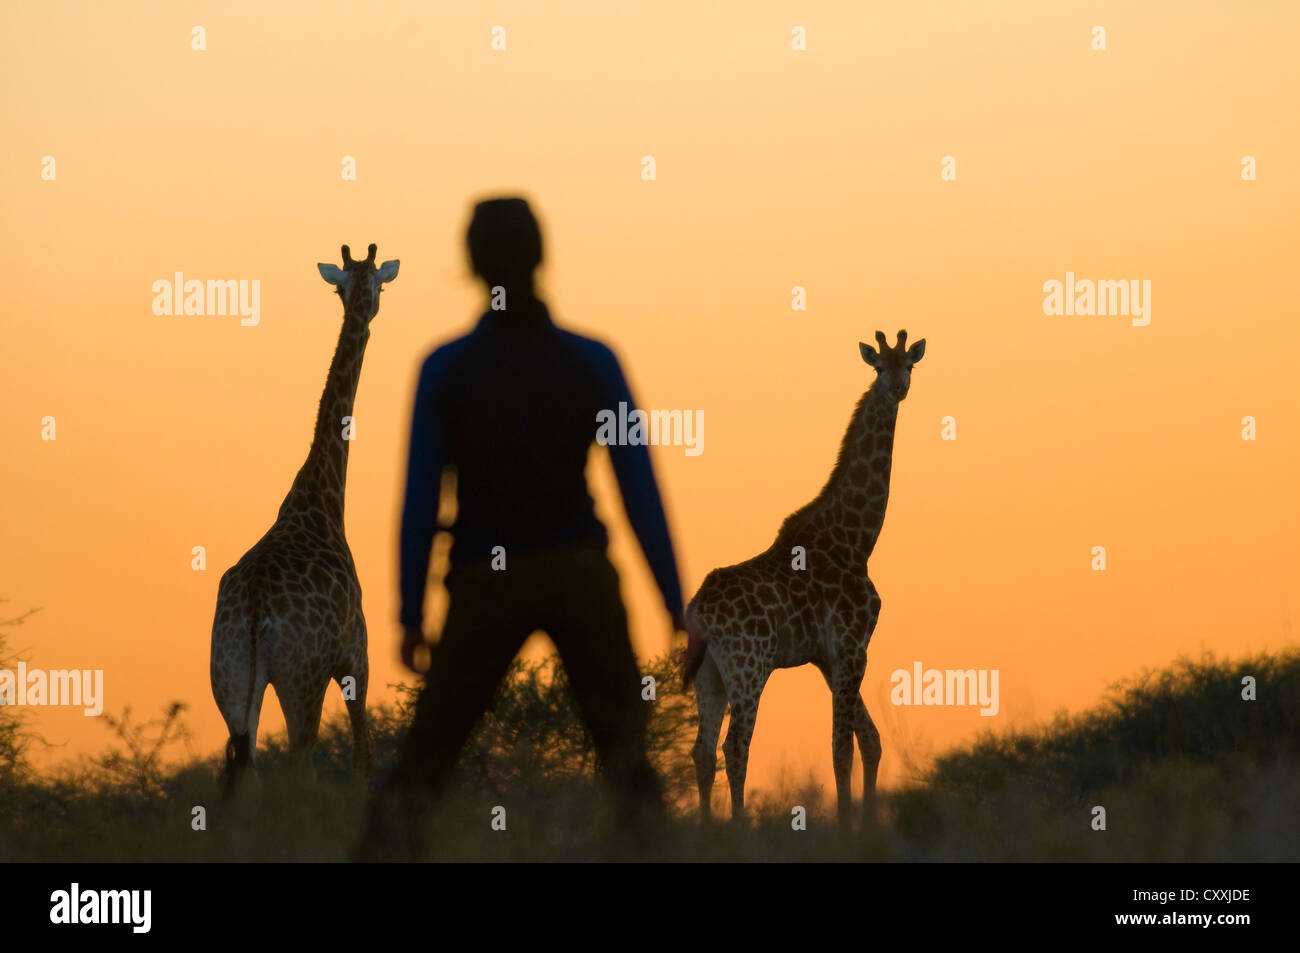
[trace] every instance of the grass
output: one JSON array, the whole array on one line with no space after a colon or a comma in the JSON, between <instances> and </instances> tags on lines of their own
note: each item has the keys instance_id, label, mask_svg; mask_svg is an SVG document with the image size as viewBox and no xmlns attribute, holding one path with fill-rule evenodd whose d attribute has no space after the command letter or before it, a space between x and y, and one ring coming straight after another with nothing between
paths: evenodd
<instances>
[{"instance_id":1,"label":"grass","mask_svg":"<svg viewBox=\"0 0 1300 953\"><path fill-rule=\"evenodd\" d=\"M679 692L674 662L665 655L646 667L661 686L651 725L651 750L676 806L674 817L656 839L650 859L767 861L1102 860L1300 860L1300 650L1236 660L1185 660L1117 686L1093 709L1025 732L986 734L970 746L947 752L909 785L880 795L876 820L848 834L837 829L829 793L815 784L753 796L748 825L700 828L694 806L693 703ZM351 734L343 717L324 724L314 759L314 781L290 769L283 736L272 737L259 753L261 783L227 805L218 797L216 756L168 766L158 755L169 739L182 735L181 710L174 707L153 723L116 719L119 749L44 777L18 772L0 786L0 860L346 861L358 840L370 790L351 775ZM518 664L466 750L453 789L428 826L427 857L435 861L641 859L617 836L594 774L590 746L569 705L563 674L552 663ZM391 764L414 697L404 692L396 705L373 707L377 783ZM808 808L807 831L791 830L793 804ZM495 805L506 807L507 831L492 831L489 821ZM1257 700L1242 700L1242 679L1255 678ZM1106 830L1093 830L1094 807L1105 808ZM195 808L205 811L206 830L194 830ZM714 803L726 815L724 792Z\"/></svg>"}]
</instances>

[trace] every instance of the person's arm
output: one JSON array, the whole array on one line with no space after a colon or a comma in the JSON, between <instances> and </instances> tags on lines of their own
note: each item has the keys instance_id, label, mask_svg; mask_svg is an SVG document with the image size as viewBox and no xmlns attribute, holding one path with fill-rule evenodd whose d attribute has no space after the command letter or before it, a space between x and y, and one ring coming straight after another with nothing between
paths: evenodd
<instances>
[{"instance_id":1,"label":"person's arm","mask_svg":"<svg viewBox=\"0 0 1300 953\"><path fill-rule=\"evenodd\" d=\"M683 598L674 551L648 450L645 445L614 445L608 446L610 456L629 521L641 545L675 627L682 628ZM616 356L606 347L593 342L593 352L606 408L616 411L620 401L625 402L629 410L636 407Z\"/></svg>"},{"instance_id":2,"label":"person's arm","mask_svg":"<svg viewBox=\"0 0 1300 953\"><path fill-rule=\"evenodd\" d=\"M409 632L422 629L423 607L433 540L436 533L442 472L445 461L444 431L439 402L446 362L444 352L440 350L434 352L423 364L417 386L411 425L409 457L400 535L400 606L399 621Z\"/></svg>"}]
</instances>

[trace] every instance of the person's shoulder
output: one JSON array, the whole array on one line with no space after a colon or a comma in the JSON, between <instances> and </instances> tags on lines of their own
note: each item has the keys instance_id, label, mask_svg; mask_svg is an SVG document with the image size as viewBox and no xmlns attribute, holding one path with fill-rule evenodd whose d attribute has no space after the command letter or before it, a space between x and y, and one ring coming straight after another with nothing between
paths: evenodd
<instances>
[{"instance_id":1,"label":"person's shoulder","mask_svg":"<svg viewBox=\"0 0 1300 953\"><path fill-rule=\"evenodd\" d=\"M621 373L619 360L612 347L600 339L563 328L557 328L557 332L563 342L581 355L596 372L602 376L611 373Z\"/></svg>"},{"instance_id":2,"label":"person's shoulder","mask_svg":"<svg viewBox=\"0 0 1300 953\"><path fill-rule=\"evenodd\" d=\"M421 375L441 374L446 372L465 349L472 335L472 331L449 339L435 346L424 358L421 365Z\"/></svg>"}]
</instances>

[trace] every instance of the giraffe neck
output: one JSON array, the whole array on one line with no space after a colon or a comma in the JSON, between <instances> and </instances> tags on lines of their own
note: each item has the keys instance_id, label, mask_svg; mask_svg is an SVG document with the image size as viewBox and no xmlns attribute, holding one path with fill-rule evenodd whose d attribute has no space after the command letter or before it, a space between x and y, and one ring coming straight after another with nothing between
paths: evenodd
<instances>
[{"instance_id":1,"label":"giraffe neck","mask_svg":"<svg viewBox=\"0 0 1300 953\"><path fill-rule=\"evenodd\" d=\"M280 515L308 510L342 526L347 463L351 440L344 439L344 417L351 416L365 349L370 335L368 322L345 313L342 328L320 401L313 440L307 459L296 476L293 485L280 510Z\"/></svg>"},{"instance_id":2,"label":"giraffe neck","mask_svg":"<svg viewBox=\"0 0 1300 953\"><path fill-rule=\"evenodd\" d=\"M815 542L806 539L808 522L815 516L828 517L836 545L847 545L853 560L866 563L882 527L888 496L898 404L878 392L874 384L858 402L842 442L834 470L820 495L803 510L789 518L780 536L783 547L790 542Z\"/></svg>"}]
</instances>

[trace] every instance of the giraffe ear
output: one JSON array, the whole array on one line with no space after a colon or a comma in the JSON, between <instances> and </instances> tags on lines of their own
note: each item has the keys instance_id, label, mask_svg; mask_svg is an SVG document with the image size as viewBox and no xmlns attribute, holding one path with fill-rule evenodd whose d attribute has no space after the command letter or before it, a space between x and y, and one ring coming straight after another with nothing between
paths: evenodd
<instances>
[{"instance_id":1,"label":"giraffe ear","mask_svg":"<svg viewBox=\"0 0 1300 953\"><path fill-rule=\"evenodd\" d=\"M878 356L876 352L870 345L860 342L859 346L862 358L866 363L874 368L878 368Z\"/></svg>"},{"instance_id":2,"label":"giraffe ear","mask_svg":"<svg viewBox=\"0 0 1300 953\"><path fill-rule=\"evenodd\" d=\"M397 276L400 260L390 260L384 262L378 270L378 279L381 284L392 280Z\"/></svg>"},{"instance_id":3,"label":"giraffe ear","mask_svg":"<svg viewBox=\"0 0 1300 953\"><path fill-rule=\"evenodd\" d=\"M333 285L340 285L344 280L347 274L343 270L332 264L324 263L318 263L318 269L323 279Z\"/></svg>"},{"instance_id":4,"label":"giraffe ear","mask_svg":"<svg viewBox=\"0 0 1300 953\"><path fill-rule=\"evenodd\" d=\"M907 352L907 356L910 363L914 364L920 361L925 351L925 338L915 343Z\"/></svg>"}]
</instances>

